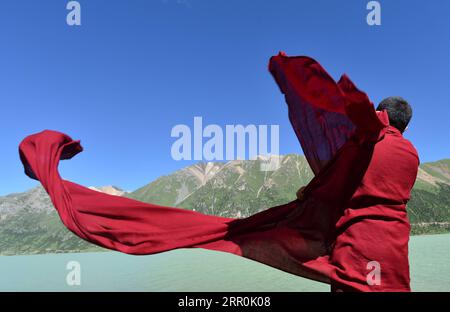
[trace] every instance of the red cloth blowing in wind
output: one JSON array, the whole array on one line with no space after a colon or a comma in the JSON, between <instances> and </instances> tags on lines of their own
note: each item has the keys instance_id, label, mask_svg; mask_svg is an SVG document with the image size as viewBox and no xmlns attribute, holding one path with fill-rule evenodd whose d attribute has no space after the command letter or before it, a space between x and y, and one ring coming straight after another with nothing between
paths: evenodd
<instances>
[{"instance_id":1,"label":"red cloth blowing in wind","mask_svg":"<svg viewBox=\"0 0 450 312\"><path fill-rule=\"evenodd\" d=\"M198 212L140 202L132 199L101 193L62 179L58 172L58 161L70 158L82 151L81 143L62 133L48 130L26 137L20 144L20 156L27 175L40 181L50 197L64 225L78 236L97 245L130 254L153 254L179 248L201 248L226 252L245 257L297 275L328 283L339 289L366 291L409 291L408 241L410 228L406 212L406 204L416 177L419 160L414 148L399 131L389 125L387 112L377 112L365 93L359 91L345 74L337 84L316 61L307 57L289 57L281 53L271 58L269 68L288 104L289 118L315 176L305 189L305 199L270 208L247 218L235 219L202 214ZM374 261L380 264L380 283L367 283L367 276L371 268L368 264Z\"/></svg>"}]
</instances>

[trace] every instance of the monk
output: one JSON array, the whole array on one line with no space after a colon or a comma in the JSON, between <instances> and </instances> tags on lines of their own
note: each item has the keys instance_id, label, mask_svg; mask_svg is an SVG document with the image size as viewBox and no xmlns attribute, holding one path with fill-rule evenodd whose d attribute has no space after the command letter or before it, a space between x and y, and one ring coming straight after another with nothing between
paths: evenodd
<instances>
[{"instance_id":1,"label":"monk","mask_svg":"<svg viewBox=\"0 0 450 312\"><path fill-rule=\"evenodd\" d=\"M298 193L298 198L286 204L270 208L245 218L226 218L173 207L166 207L102 193L61 178L58 169L58 161L71 158L83 150L80 142L61 132L47 130L28 136L20 143L19 152L26 174L31 178L39 180L49 195L64 225L82 239L103 247L134 255L147 255L180 248L201 248L225 252L248 258L287 272L329 284L337 291L410 291L408 256L409 223L405 207L416 177L419 161L416 150L402 135L411 117L411 109L406 101L397 97L389 98L380 103L377 112L366 94L358 89L345 74L337 83L316 60L305 56L291 57L281 53L270 59L269 69L286 100L290 122L298 138L308 162L315 175L311 182Z\"/></svg>"},{"instance_id":2,"label":"monk","mask_svg":"<svg viewBox=\"0 0 450 312\"><path fill-rule=\"evenodd\" d=\"M389 123L383 138L378 141L371 143L356 135L337 154L325 171L330 178L323 178L319 187L308 189L302 186L297 193L297 198L303 202L307 197L325 198L327 202L335 200L341 203L336 211L332 221L333 226L330 239L334 243L330 255L330 262L336 268L331 277L332 290L347 291L365 290L410 291L410 284L408 256L408 244L410 228L405 207L416 178L419 162L418 154L413 146L403 135L412 116L412 110L408 102L400 97L389 97L378 104L377 111L387 111ZM376 270L377 280L370 279L368 268ZM351 186L354 177L360 184ZM336 194L343 194L342 199ZM337 196L330 197L330 193Z\"/></svg>"}]
</instances>

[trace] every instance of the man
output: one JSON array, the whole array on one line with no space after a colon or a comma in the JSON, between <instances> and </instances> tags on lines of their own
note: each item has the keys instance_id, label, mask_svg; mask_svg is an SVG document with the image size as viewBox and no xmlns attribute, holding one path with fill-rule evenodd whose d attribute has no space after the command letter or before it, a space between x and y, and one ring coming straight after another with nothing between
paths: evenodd
<instances>
[{"instance_id":1,"label":"man","mask_svg":"<svg viewBox=\"0 0 450 312\"><path fill-rule=\"evenodd\" d=\"M402 136L412 116L412 110L408 102L400 97L389 97L378 104L377 111L387 111L390 125L382 139L369 148L371 156L369 164L364 164L363 176L355 179L360 182L351 192L350 199L337 209L333 225L333 235L334 247L330 255L330 261L336 268L331 278L332 290L363 290L367 289L380 290L410 291L410 287L408 257L408 243L410 227L405 208L416 177L419 163L417 153L411 143ZM351 179L355 173L360 176L360 170L357 163L364 159L365 151L359 151L353 142L344 147L328 170ZM332 179L329 183L323 182L318 191L310 191L309 196L321 196L315 193L334 193L342 187L341 180ZM305 200L305 186L296 193L299 200ZM384 240L386 236L394 237L394 240Z\"/></svg>"},{"instance_id":2,"label":"man","mask_svg":"<svg viewBox=\"0 0 450 312\"><path fill-rule=\"evenodd\" d=\"M380 291L409 291L408 243L409 225L405 207L417 173L418 159L415 149L402 135L411 117L411 112L407 102L399 98L390 98L382 102L377 113L365 93L361 92L345 75L336 83L316 61L308 57L289 57L281 53L271 58L269 68L288 104L289 118L315 176L301 192L301 198L242 219L205 215L194 211L139 202L128 198L101 193L61 178L58 171L58 161L71 158L82 150L81 143L60 132L46 130L26 137L19 145L20 157L27 175L40 181L50 197L64 225L78 236L97 245L130 254L153 254L179 248L201 248L226 252L248 258L297 275L331 284L333 290Z\"/></svg>"}]
</instances>

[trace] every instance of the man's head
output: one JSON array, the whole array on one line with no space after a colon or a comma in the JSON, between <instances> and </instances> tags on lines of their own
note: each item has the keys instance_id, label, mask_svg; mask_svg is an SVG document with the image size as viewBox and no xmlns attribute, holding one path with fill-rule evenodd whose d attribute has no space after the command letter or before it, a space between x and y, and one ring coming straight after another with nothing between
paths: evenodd
<instances>
[{"instance_id":1,"label":"man's head","mask_svg":"<svg viewBox=\"0 0 450 312\"><path fill-rule=\"evenodd\" d=\"M386 110L389 117L389 121L390 125L398 129L402 133L406 130L407 126L411 119L412 115L412 109L408 102L401 97L395 96L393 97L389 97L380 102L376 110L379 111Z\"/></svg>"}]
</instances>

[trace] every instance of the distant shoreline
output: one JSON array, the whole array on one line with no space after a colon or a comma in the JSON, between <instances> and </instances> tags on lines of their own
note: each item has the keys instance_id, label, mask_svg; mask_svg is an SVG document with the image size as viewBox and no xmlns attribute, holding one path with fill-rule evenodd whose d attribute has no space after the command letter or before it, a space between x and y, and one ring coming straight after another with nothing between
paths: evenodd
<instances>
[{"instance_id":1,"label":"distant shoreline","mask_svg":"<svg viewBox=\"0 0 450 312\"><path fill-rule=\"evenodd\" d=\"M93 249L85 249L63 250L59 250L46 252L24 253L0 253L0 257L24 256L45 255L57 255L75 253L96 253L113 252L122 253L117 251L99 247L93 245ZM443 232L435 232L431 231L418 234L411 234L410 236L420 236L443 235L450 235L450 230ZM426 227L429 225L433 225L437 222L432 222L428 223L423 223L419 225L422 227ZM450 222L440 222L446 226L450 226ZM196 249L194 248L179 248L182 249ZM202 248L197 248L200 249Z\"/></svg>"},{"instance_id":2,"label":"distant shoreline","mask_svg":"<svg viewBox=\"0 0 450 312\"><path fill-rule=\"evenodd\" d=\"M450 222L420 222L422 223L417 223L411 224L411 236L424 235L445 234L446 234L450 233Z\"/></svg>"}]
</instances>

